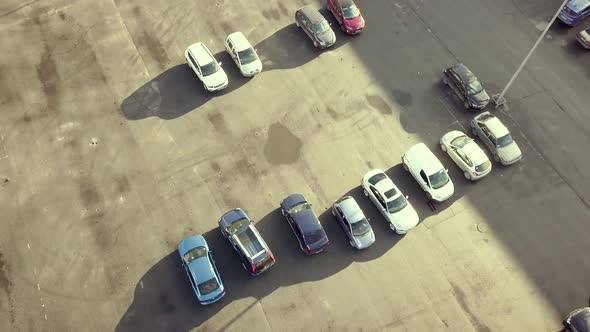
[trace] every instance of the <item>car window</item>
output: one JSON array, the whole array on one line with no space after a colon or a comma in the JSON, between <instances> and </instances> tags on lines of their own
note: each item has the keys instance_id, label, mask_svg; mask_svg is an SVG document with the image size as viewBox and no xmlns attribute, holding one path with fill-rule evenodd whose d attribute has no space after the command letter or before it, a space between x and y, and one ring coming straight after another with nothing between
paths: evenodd
<instances>
[{"instance_id":1,"label":"car window","mask_svg":"<svg viewBox=\"0 0 590 332\"><path fill-rule=\"evenodd\" d=\"M370 231L371 229L370 225L367 220L368 219L364 218L354 223L351 226L352 230L352 234L355 236L360 236L364 235Z\"/></svg>"},{"instance_id":2,"label":"car window","mask_svg":"<svg viewBox=\"0 0 590 332\"><path fill-rule=\"evenodd\" d=\"M228 39L227 44L229 48L233 51L233 45L231 41L231 40Z\"/></svg>"},{"instance_id":3,"label":"car window","mask_svg":"<svg viewBox=\"0 0 590 332\"><path fill-rule=\"evenodd\" d=\"M359 16L360 16L360 10L355 6L357 5L352 4L351 6L342 8L344 18L348 20L353 19Z\"/></svg>"},{"instance_id":4,"label":"car window","mask_svg":"<svg viewBox=\"0 0 590 332\"><path fill-rule=\"evenodd\" d=\"M248 49L238 52L238 55L239 61L242 65L246 65L256 61L258 58L255 52L252 48L248 48Z\"/></svg>"},{"instance_id":5,"label":"car window","mask_svg":"<svg viewBox=\"0 0 590 332\"><path fill-rule=\"evenodd\" d=\"M378 201L383 208L386 208L385 203L377 190L373 187L371 187L371 190Z\"/></svg>"},{"instance_id":6,"label":"car window","mask_svg":"<svg viewBox=\"0 0 590 332\"><path fill-rule=\"evenodd\" d=\"M312 25L312 30L314 33L315 34L321 34L325 33L330 30L330 26L328 22L326 20L322 20L321 22L316 23Z\"/></svg>"},{"instance_id":7,"label":"car window","mask_svg":"<svg viewBox=\"0 0 590 332\"><path fill-rule=\"evenodd\" d=\"M250 221L246 218L242 218L240 219L235 221L228 227L227 232L231 235L232 235L237 231L243 227L243 226L248 224L249 222Z\"/></svg>"},{"instance_id":8,"label":"car window","mask_svg":"<svg viewBox=\"0 0 590 332\"><path fill-rule=\"evenodd\" d=\"M451 141L451 145L458 148L461 148L471 141L471 140L469 137L465 136L461 136L457 137Z\"/></svg>"},{"instance_id":9,"label":"car window","mask_svg":"<svg viewBox=\"0 0 590 332\"><path fill-rule=\"evenodd\" d=\"M218 289L220 286L215 277L212 278L198 285L199 293L202 295L206 295L211 293Z\"/></svg>"},{"instance_id":10,"label":"car window","mask_svg":"<svg viewBox=\"0 0 590 332\"><path fill-rule=\"evenodd\" d=\"M387 203L387 209L389 213L394 213L399 211L406 207L408 205L408 201L406 199L403 195L399 195L397 198Z\"/></svg>"},{"instance_id":11,"label":"car window","mask_svg":"<svg viewBox=\"0 0 590 332\"><path fill-rule=\"evenodd\" d=\"M474 81L470 81L467 85L467 90L469 94L477 94L483 91L483 88L481 84L478 80L472 80Z\"/></svg>"},{"instance_id":12,"label":"car window","mask_svg":"<svg viewBox=\"0 0 590 332\"><path fill-rule=\"evenodd\" d=\"M458 156L464 161L467 165L472 166L472 164L468 157L467 156L461 149L457 149L456 151Z\"/></svg>"},{"instance_id":13,"label":"car window","mask_svg":"<svg viewBox=\"0 0 590 332\"><path fill-rule=\"evenodd\" d=\"M424 182L428 184L428 180L426 175L424 171L422 169L420 172L420 175Z\"/></svg>"},{"instance_id":14,"label":"car window","mask_svg":"<svg viewBox=\"0 0 590 332\"><path fill-rule=\"evenodd\" d=\"M221 69L217 62L215 60L201 67L203 76L209 76L217 72Z\"/></svg>"},{"instance_id":15,"label":"car window","mask_svg":"<svg viewBox=\"0 0 590 332\"><path fill-rule=\"evenodd\" d=\"M204 246L199 246L190 250L183 255L183 259L186 264L188 264L197 259L206 256L208 251L207 250Z\"/></svg>"},{"instance_id":16,"label":"car window","mask_svg":"<svg viewBox=\"0 0 590 332\"><path fill-rule=\"evenodd\" d=\"M369 178L368 181L371 185L375 185L379 182L388 177L383 173L377 173Z\"/></svg>"},{"instance_id":17,"label":"car window","mask_svg":"<svg viewBox=\"0 0 590 332\"><path fill-rule=\"evenodd\" d=\"M289 215L293 216L300 212L311 208L310 204L306 202L302 202L298 204L292 207L291 207L289 211L287 211Z\"/></svg>"},{"instance_id":18,"label":"car window","mask_svg":"<svg viewBox=\"0 0 590 332\"><path fill-rule=\"evenodd\" d=\"M341 211L340 207L336 207L336 210L339 216L340 215L344 220L344 216L342 210Z\"/></svg>"},{"instance_id":19,"label":"car window","mask_svg":"<svg viewBox=\"0 0 590 332\"><path fill-rule=\"evenodd\" d=\"M200 74L200 69L196 62L193 58L190 53L187 53L188 55L189 60L192 64L199 72Z\"/></svg>"},{"instance_id":20,"label":"car window","mask_svg":"<svg viewBox=\"0 0 590 332\"><path fill-rule=\"evenodd\" d=\"M430 184L433 189L438 189L442 187L447 184L450 180L447 173L445 169L442 169L430 176L429 179Z\"/></svg>"},{"instance_id":21,"label":"car window","mask_svg":"<svg viewBox=\"0 0 590 332\"><path fill-rule=\"evenodd\" d=\"M511 134L507 134L501 137L496 140L496 145L499 147L504 147L512 143L513 141Z\"/></svg>"}]
</instances>

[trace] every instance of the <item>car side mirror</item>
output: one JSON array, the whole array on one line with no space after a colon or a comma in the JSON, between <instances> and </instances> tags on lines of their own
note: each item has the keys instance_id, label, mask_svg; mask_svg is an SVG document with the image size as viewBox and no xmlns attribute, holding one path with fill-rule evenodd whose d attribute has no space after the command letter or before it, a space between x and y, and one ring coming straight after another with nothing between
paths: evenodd
<instances>
[{"instance_id":1,"label":"car side mirror","mask_svg":"<svg viewBox=\"0 0 590 332\"><path fill-rule=\"evenodd\" d=\"M218 62L218 65L221 66L222 64L222 62Z\"/></svg>"},{"instance_id":2,"label":"car side mirror","mask_svg":"<svg viewBox=\"0 0 590 332\"><path fill-rule=\"evenodd\" d=\"M409 199L409 195L405 195L405 198L408 199Z\"/></svg>"}]
</instances>

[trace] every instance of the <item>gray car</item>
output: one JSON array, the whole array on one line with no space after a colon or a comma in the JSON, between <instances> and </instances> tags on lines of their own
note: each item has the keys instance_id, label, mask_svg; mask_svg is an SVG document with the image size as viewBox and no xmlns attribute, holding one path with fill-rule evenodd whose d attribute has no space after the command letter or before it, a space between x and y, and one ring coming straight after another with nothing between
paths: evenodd
<instances>
[{"instance_id":1,"label":"gray car","mask_svg":"<svg viewBox=\"0 0 590 332\"><path fill-rule=\"evenodd\" d=\"M336 218L349 240L349 242L355 249L362 249L370 247L375 241L375 236L367 218L354 198L350 196L345 196L335 202L332 207L332 213Z\"/></svg>"},{"instance_id":2,"label":"gray car","mask_svg":"<svg viewBox=\"0 0 590 332\"><path fill-rule=\"evenodd\" d=\"M295 14L295 24L305 32L313 42L314 46L323 49L330 47L336 42L336 37L328 22L318 10L310 5L308 5L297 10Z\"/></svg>"},{"instance_id":3,"label":"gray car","mask_svg":"<svg viewBox=\"0 0 590 332\"><path fill-rule=\"evenodd\" d=\"M504 124L495 116L489 112L486 111L474 117L474 118L471 122L472 132L482 140L492 153L495 160L503 165L509 165L519 161L522 157L522 153L519 147Z\"/></svg>"}]
</instances>

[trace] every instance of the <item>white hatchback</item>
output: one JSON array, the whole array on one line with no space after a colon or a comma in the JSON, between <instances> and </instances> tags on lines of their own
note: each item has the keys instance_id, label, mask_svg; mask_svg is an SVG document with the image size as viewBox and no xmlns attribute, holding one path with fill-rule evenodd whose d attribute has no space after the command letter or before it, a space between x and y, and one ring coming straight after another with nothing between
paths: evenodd
<instances>
[{"instance_id":1,"label":"white hatchback","mask_svg":"<svg viewBox=\"0 0 590 332\"><path fill-rule=\"evenodd\" d=\"M226 50L240 70L241 74L246 77L252 77L262 71L262 63L253 47L242 32L235 32L226 37L225 46Z\"/></svg>"},{"instance_id":2,"label":"white hatchback","mask_svg":"<svg viewBox=\"0 0 590 332\"><path fill-rule=\"evenodd\" d=\"M373 169L364 176L361 183L364 193L370 199L390 225L390 228L399 234L405 234L419 223L419 216L407 199L399 189L387 175L381 169Z\"/></svg>"},{"instance_id":3,"label":"white hatchback","mask_svg":"<svg viewBox=\"0 0 590 332\"><path fill-rule=\"evenodd\" d=\"M191 45L185 50L185 56L187 63L192 69L200 80L202 81L204 88L208 91L218 91L224 89L228 86L228 77L221 67L221 63L217 61L206 46L202 42L198 42Z\"/></svg>"},{"instance_id":4,"label":"white hatchback","mask_svg":"<svg viewBox=\"0 0 590 332\"><path fill-rule=\"evenodd\" d=\"M402 157L402 164L405 170L411 174L425 192L428 199L438 202L443 202L452 196L454 192L454 186L448 174L448 170L446 170L440 161L424 143L418 143L410 148Z\"/></svg>"},{"instance_id":5,"label":"white hatchback","mask_svg":"<svg viewBox=\"0 0 590 332\"><path fill-rule=\"evenodd\" d=\"M477 180L482 178L491 172L492 168L492 165L488 157L475 141L462 132L457 130L453 130L445 134L440 140L441 149L446 152L456 164L464 173L465 178L469 180Z\"/></svg>"}]
</instances>

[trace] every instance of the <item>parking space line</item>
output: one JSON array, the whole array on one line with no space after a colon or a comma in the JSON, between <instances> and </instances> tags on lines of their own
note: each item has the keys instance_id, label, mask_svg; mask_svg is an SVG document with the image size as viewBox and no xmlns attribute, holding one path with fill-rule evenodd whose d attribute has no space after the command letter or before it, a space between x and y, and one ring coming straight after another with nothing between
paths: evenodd
<instances>
[{"instance_id":1,"label":"parking space line","mask_svg":"<svg viewBox=\"0 0 590 332\"><path fill-rule=\"evenodd\" d=\"M437 97L437 98L441 103L444 107L446 111L450 114L455 121L461 128L466 134L467 132L465 128L460 122L457 118L453 113L452 110L451 110L440 96Z\"/></svg>"}]
</instances>

